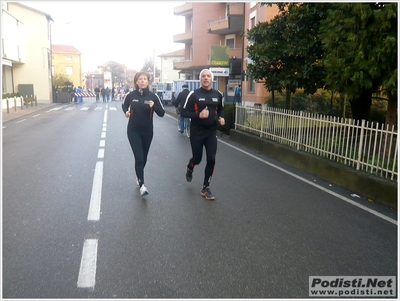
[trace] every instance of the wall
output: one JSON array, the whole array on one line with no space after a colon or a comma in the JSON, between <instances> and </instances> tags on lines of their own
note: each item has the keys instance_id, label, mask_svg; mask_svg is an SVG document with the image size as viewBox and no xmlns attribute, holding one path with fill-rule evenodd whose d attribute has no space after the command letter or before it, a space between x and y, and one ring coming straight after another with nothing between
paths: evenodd
<instances>
[{"instance_id":1,"label":"wall","mask_svg":"<svg viewBox=\"0 0 400 301\"><path fill-rule=\"evenodd\" d=\"M49 22L45 15L15 3L9 1L8 5L9 13L24 24L24 40L25 50L22 50L22 53L25 57L25 64L13 64L13 79L15 92L18 92L18 84L34 84L34 92L37 97L38 103L52 103L51 82L51 64L49 60L51 60L50 53L51 49L50 44L49 29Z\"/></svg>"},{"instance_id":2,"label":"wall","mask_svg":"<svg viewBox=\"0 0 400 301\"><path fill-rule=\"evenodd\" d=\"M173 67L173 63L177 61L182 61L184 57L180 56L164 56L166 57L161 56L160 58L161 62L160 71L161 69L161 77L159 81L162 82L172 82L179 79L184 79L184 76L180 78L179 75L179 70L174 70Z\"/></svg>"},{"instance_id":3,"label":"wall","mask_svg":"<svg viewBox=\"0 0 400 301\"><path fill-rule=\"evenodd\" d=\"M84 83L82 79L81 70L81 55L73 53L61 53L53 52L53 61L52 63L54 67L54 74L66 74L66 66L72 66L73 74L67 76L72 80L74 86L77 87L79 86L83 87ZM67 60L67 58L71 58L71 60Z\"/></svg>"},{"instance_id":4,"label":"wall","mask_svg":"<svg viewBox=\"0 0 400 301\"><path fill-rule=\"evenodd\" d=\"M194 2L193 5L193 54L192 66L199 66L201 71L203 65L208 67L209 63L210 45L220 45L220 42L224 45L224 41L220 41L220 39L219 35L213 34L206 34L208 29L208 21L211 20L217 19L221 16L225 16L226 15L225 11L226 7L226 3L207 3L207 5L203 5L205 4L200 2L198 3Z\"/></svg>"}]
</instances>

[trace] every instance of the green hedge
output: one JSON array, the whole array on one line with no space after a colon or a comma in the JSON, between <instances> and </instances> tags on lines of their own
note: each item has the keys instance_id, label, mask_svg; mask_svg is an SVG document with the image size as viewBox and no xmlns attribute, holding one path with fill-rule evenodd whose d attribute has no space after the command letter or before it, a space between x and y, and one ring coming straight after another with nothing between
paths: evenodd
<instances>
[{"instance_id":1,"label":"green hedge","mask_svg":"<svg viewBox=\"0 0 400 301\"><path fill-rule=\"evenodd\" d=\"M222 126L218 123L217 126L217 130L221 131L221 132L226 134L229 135L231 129L234 128L234 124L235 118L234 113L235 115L235 107L233 103L225 103L224 106L225 124L226 125Z\"/></svg>"},{"instance_id":2,"label":"green hedge","mask_svg":"<svg viewBox=\"0 0 400 301\"><path fill-rule=\"evenodd\" d=\"M7 93L2 95L2 99L8 98L19 97L21 96L20 93Z\"/></svg>"}]
</instances>

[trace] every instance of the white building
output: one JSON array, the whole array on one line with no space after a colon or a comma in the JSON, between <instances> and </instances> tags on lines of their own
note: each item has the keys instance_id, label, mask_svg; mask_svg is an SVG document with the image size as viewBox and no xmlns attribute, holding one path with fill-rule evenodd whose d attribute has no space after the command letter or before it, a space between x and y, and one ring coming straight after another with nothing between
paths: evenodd
<instances>
[{"instance_id":1,"label":"white building","mask_svg":"<svg viewBox=\"0 0 400 301\"><path fill-rule=\"evenodd\" d=\"M33 95L36 95L38 103L49 103L53 102L52 89L52 79L51 68L52 64L51 51L51 39L50 22L53 21L50 15L16 2L2 2L1 34L2 38L2 93L20 93L24 96L29 91L33 91Z\"/></svg>"},{"instance_id":2,"label":"white building","mask_svg":"<svg viewBox=\"0 0 400 301\"><path fill-rule=\"evenodd\" d=\"M160 76L159 81L162 82L173 82L174 80L185 79L184 73L180 75L179 70L174 70L174 63L184 61L184 49L180 49L182 50L179 50L164 54L157 56L161 58Z\"/></svg>"}]
</instances>

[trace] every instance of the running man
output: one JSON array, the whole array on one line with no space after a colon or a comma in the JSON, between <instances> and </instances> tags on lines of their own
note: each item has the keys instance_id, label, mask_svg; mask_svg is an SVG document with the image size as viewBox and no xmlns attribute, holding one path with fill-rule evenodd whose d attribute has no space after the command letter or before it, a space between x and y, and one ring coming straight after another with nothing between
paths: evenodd
<instances>
[{"instance_id":1,"label":"running man","mask_svg":"<svg viewBox=\"0 0 400 301\"><path fill-rule=\"evenodd\" d=\"M190 183L192 180L194 167L200 163L202 159L203 145L206 151L206 157L207 161L204 173L203 185L200 194L208 200L216 200L210 189L210 183L214 171L217 148L217 140L216 133L218 121L221 126L225 125L223 96L220 91L212 88L213 75L209 69L203 69L199 76L201 87L189 93L184 104L181 113L181 117L191 118L190 141L192 152L192 156L187 164L186 179Z\"/></svg>"}]
</instances>

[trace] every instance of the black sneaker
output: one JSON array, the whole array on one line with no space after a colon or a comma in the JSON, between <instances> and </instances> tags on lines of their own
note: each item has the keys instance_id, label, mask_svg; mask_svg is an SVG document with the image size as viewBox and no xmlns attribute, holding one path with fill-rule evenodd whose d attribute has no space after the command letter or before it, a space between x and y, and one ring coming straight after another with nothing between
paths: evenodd
<instances>
[{"instance_id":1,"label":"black sneaker","mask_svg":"<svg viewBox=\"0 0 400 301\"><path fill-rule=\"evenodd\" d=\"M193 170L191 171L190 172L189 168L187 168L186 176L186 180L189 182L193 181L192 180L193 175L192 177Z\"/></svg>"},{"instance_id":2,"label":"black sneaker","mask_svg":"<svg viewBox=\"0 0 400 301\"><path fill-rule=\"evenodd\" d=\"M209 187L203 187L201 191L201 195L207 199L208 200L215 200L215 198L211 192Z\"/></svg>"}]
</instances>

